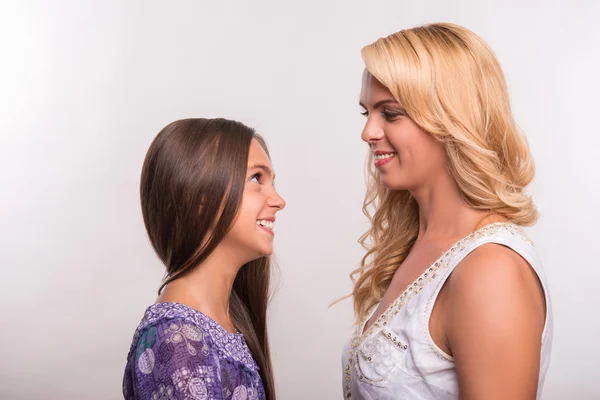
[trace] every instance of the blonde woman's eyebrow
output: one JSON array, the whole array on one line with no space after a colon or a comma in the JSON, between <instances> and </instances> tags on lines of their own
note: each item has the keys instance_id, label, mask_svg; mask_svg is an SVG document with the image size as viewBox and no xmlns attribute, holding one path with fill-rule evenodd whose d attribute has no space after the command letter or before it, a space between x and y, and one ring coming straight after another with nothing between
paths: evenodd
<instances>
[{"instance_id":1,"label":"blonde woman's eyebrow","mask_svg":"<svg viewBox=\"0 0 600 400\"><path fill-rule=\"evenodd\" d=\"M391 103L398 104L400 104L394 99L385 99L377 102L373 107L375 110L383 105ZM367 108L363 103L359 101L359 106L363 107L364 109L368 109Z\"/></svg>"}]
</instances>

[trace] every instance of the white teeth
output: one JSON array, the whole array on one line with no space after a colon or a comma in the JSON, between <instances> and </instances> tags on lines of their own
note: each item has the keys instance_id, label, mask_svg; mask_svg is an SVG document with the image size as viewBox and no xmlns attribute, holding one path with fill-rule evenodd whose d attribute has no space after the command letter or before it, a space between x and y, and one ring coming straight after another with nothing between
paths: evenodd
<instances>
[{"instance_id":1,"label":"white teeth","mask_svg":"<svg viewBox=\"0 0 600 400\"><path fill-rule=\"evenodd\" d=\"M274 224L272 221L262 220L257 220L257 225L260 225L266 227L270 229L273 229Z\"/></svg>"},{"instance_id":2,"label":"white teeth","mask_svg":"<svg viewBox=\"0 0 600 400\"><path fill-rule=\"evenodd\" d=\"M391 157L395 156L396 153L386 153L388 154L377 155L373 156L375 157L375 160L379 160L391 158Z\"/></svg>"}]
</instances>

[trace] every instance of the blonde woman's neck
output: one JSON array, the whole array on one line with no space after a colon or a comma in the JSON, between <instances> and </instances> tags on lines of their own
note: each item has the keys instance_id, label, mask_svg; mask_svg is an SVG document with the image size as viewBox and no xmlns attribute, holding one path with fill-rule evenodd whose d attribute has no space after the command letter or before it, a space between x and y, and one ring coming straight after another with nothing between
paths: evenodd
<instances>
[{"instance_id":1,"label":"blonde woman's neck","mask_svg":"<svg viewBox=\"0 0 600 400\"><path fill-rule=\"evenodd\" d=\"M493 222L506 221L503 217L486 210L477 210L470 206L463 200L458 188L451 177L445 175L431 185L411 191L419 206L419 231L416 242L427 239L463 237L483 226Z\"/></svg>"}]
</instances>

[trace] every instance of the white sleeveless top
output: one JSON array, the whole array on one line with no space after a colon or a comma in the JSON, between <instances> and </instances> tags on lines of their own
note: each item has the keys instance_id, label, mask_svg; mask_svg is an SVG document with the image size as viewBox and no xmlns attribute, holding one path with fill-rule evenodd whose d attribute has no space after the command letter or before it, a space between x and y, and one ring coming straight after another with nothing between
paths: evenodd
<instances>
[{"instance_id":1,"label":"white sleeveless top","mask_svg":"<svg viewBox=\"0 0 600 400\"><path fill-rule=\"evenodd\" d=\"M345 399L377 400L390 399L416 400L429 399L454 400L459 398L458 383L453 358L441 350L432 340L429 330L429 321L434 303L443 285L459 262L477 247L487 243L496 243L509 247L523 257L538 275L545 295L547 315L543 332L537 398L541 397L542 389L550 358L553 328L552 309L543 268L531 241L519 226L509 223L495 223L481 229L456 243L402 293L365 333L361 335L365 324L373 314L378 305L373 307L363 322L356 326L351 339L345 347L343 355L343 383Z\"/></svg>"}]
</instances>

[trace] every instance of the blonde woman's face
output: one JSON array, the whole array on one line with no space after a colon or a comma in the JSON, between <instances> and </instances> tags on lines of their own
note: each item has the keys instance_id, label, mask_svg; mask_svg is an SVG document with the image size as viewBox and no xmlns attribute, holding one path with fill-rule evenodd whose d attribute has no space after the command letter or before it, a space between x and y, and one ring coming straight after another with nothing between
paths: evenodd
<instances>
[{"instance_id":1,"label":"blonde woman's face","mask_svg":"<svg viewBox=\"0 0 600 400\"><path fill-rule=\"evenodd\" d=\"M363 77L360 104L367 119L361 137L368 144L373 155L373 162L379 173L382 185L390 189L414 191L434 183L437 177L449 174L445 167L447 158L443 144L421 129L407 114L405 110L394 98L390 91L365 70Z\"/></svg>"}]
</instances>

